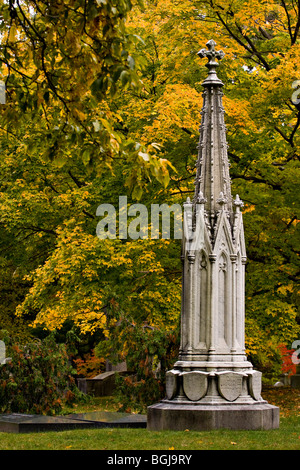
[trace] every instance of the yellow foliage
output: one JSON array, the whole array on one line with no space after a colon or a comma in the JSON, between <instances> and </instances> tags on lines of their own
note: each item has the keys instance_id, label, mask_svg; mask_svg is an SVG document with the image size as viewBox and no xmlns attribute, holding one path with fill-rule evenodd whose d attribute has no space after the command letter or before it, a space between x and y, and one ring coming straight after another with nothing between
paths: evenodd
<instances>
[{"instance_id":1,"label":"yellow foliage","mask_svg":"<svg viewBox=\"0 0 300 470\"><path fill-rule=\"evenodd\" d=\"M249 103L248 101L240 99L234 99L224 96L223 100L224 108L226 113L229 117L234 119L235 129L238 128L246 135L252 132L258 130L250 114Z\"/></svg>"}]
</instances>

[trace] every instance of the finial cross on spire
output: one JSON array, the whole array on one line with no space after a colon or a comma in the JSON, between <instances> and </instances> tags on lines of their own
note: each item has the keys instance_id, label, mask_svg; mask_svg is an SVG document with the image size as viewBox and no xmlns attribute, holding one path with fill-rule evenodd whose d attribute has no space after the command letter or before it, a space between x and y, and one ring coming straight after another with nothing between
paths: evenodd
<instances>
[{"instance_id":1,"label":"finial cross on spire","mask_svg":"<svg viewBox=\"0 0 300 470\"><path fill-rule=\"evenodd\" d=\"M211 39L205 44L208 48L208 50L204 49L201 49L198 53L199 57L202 58L207 57L210 61L206 64L205 64L209 71L209 74L216 74L216 72L215 68L219 65L216 61L215 59L221 60L225 55L225 54L222 50L218 51L215 50L216 41L215 43L215 41Z\"/></svg>"}]
</instances>

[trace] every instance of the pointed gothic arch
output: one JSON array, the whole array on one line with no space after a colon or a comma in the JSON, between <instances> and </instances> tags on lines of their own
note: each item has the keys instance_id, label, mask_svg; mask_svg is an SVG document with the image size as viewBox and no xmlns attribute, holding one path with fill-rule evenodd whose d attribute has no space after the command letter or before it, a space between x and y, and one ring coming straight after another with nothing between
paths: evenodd
<instances>
[{"instance_id":1,"label":"pointed gothic arch","mask_svg":"<svg viewBox=\"0 0 300 470\"><path fill-rule=\"evenodd\" d=\"M208 326L207 322L208 314L207 316L208 310L209 288L208 278L209 280L209 261L208 256L204 248L199 253L199 257L198 268L199 272L198 279L198 298L199 324L199 328L196 333L197 337L197 349L202 350L207 350L207 330Z\"/></svg>"},{"instance_id":2,"label":"pointed gothic arch","mask_svg":"<svg viewBox=\"0 0 300 470\"><path fill-rule=\"evenodd\" d=\"M231 322L230 313L230 297L229 293L231 288L231 264L230 259L226 251L222 250L219 256L217 261L218 287L218 305L217 309L218 313L218 319L217 334L219 343L222 348L229 349L230 345L230 326Z\"/></svg>"}]
</instances>

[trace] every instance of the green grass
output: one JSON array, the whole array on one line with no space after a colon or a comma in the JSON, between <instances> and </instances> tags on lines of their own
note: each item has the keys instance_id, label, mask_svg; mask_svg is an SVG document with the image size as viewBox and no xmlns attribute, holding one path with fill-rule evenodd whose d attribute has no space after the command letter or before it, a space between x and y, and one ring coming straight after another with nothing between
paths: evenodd
<instances>
[{"instance_id":1,"label":"green grass","mask_svg":"<svg viewBox=\"0 0 300 470\"><path fill-rule=\"evenodd\" d=\"M53 432L20 434L6 433L0 433L0 450L174 450L180 450L184 451L191 450L300 450L300 390L287 389L271 390L267 391L264 397L272 404L280 406L280 428L268 431L241 431L219 430L203 432L187 431L176 432L172 431L155 432L144 429L94 429ZM117 408L110 398L93 399L89 404L79 406L71 412L80 412L88 410L103 409L111 410Z\"/></svg>"},{"instance_id":2,"label":"green grass","mask_svg":"<svg viewBox=\"0 0 300 470\"><path fill-rule=\"evenodd\" d=\"M189 450L300 450L300 417L291 417L289 418L282 418L279 429L268 431L237 431L221 430L205 432L185 431L176 432L170 431L154 432L143 429L94 429L54 432L19 434L0 433L0 450L7 450L167 450L171 449L184 451Z\"/></svg>"}]
</instances>

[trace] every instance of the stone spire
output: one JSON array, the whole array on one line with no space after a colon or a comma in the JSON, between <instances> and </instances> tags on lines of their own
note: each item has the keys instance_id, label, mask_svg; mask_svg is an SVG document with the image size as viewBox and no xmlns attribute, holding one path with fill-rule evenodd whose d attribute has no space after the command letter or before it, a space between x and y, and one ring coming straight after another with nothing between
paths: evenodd
<instances>
[{"instance_id":1,"label":"stone spire","mask_svg":"<svg viewBox=\"0 0 300 470\"><path fill-rule=\"evenodd\" d=\"M230 213L232 213L232 201L229 171L229 163L227 153L226 130L224 119L224 109L222 105L222 93L223 82L217 77L216 70L218 64L215 59L222 59L225 55L223 51L215 51L215 42L211 40L206 43L208 50L202 49L197 54L202 58L207 57L209 60L206 66L209 69L208 76L202 84L204 88L203 97L202 120L200 128L200 138L198 148L197 171L195 183L195 193L193 205L200 201L205 202L205 208L209 223L213 223L217 213L223 206Z\"/></svg>"},{"instance_id":2,"label":"stone spire","mask_svg":"<svg viewBox=\"0 0 300 470\"><path fill-rule=\"evenodd\" d=\"M202 115L200 130L199 149L196 167L195 192L192 204L189 200L185 203L184 232L182 248L183 276L181 325L181 344L178 365L184 367L192 361L194 366L207 369L208 362L218 368L223 368L225 363L230 364L230 368L252 368L245 355L244 332L244 289L246 254L242 215L240 209L243 204L238 195L233 203L231 188L224 116L224 109L222 105L223 85L216 72L218 64L216 60L224 57L224 52L215 50L215 42L211 40L206 43L208 50L203 49L197 54L202 58L208 58L208 75L202 84L204 88Z\"/></svg>"},{"instance_id":3,"label":"stone spire","mask_svg":"<svg viewBox=\"0 0 300 470\"><path fill-rule=\"evenodd\" d=\"M179 356L174 368L166 373L166 398L159 403L148 407L148 428L155 430L170 429L179 430L190 429L201 430L221 428L242 429L269 429L279 427L279 410L261 399L261 372L255 371L246 356L244 331L245 323L245 274L246 252L241 208L243 204L238 195L233 202L231 192L224 119L224 110L222 106L223 84L216 74L217 61L223 58L224 52L215 50L215 42L211 39L207 44L208 50L202 49L197 55L208 58L208 75L204 82L203 104L194 198L192 202L188 199L184 205L184 224L181 259L183 266L182 289L181 328Z\"/></svg>"}]
</instances>

